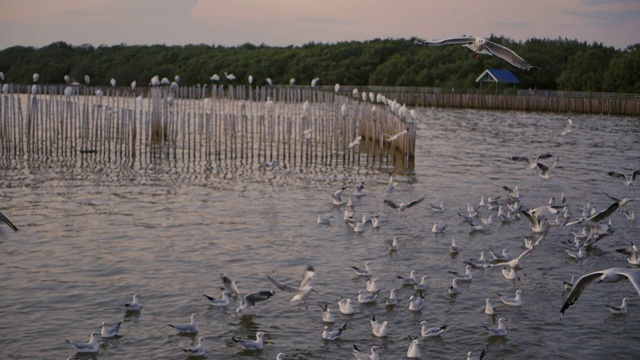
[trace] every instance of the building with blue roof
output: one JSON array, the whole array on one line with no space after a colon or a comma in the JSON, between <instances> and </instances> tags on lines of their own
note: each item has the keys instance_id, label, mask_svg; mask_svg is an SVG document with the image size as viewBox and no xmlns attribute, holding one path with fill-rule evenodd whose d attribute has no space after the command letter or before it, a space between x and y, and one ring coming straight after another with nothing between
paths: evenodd
<instances>
[{"instance_id":1,"label":"building with blue roof","mask_svg":"<svg viewBox=\"0 0 640 360\"><path fill-rule=\"evenodd\" d=\"M476 79L476 83L480 84L481 87L483 83L490 82L495 83L497 89L498 84L517 84L520 82L517 78L513 73L508 70L496 69L487 69Z\"/></svg>"}]
</instances>

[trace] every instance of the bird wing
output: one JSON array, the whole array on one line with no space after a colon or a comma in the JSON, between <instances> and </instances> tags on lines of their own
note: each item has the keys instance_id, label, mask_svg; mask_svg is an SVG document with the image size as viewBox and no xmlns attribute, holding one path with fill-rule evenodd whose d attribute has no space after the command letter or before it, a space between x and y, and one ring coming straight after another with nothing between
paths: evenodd
<instances>
[{"instance_id":1,"label":"bird wing","mask_svg":"<svg viewBox=\"0 0 640 360\"><path fill-rule=\"evenodd\" d=\"M537 157L536 162L538 161L538 160L551 158L553 155L550 153L544 153L546 154L542 154Z\"/></svg>"},{"instance_id":2,"label":"bird wing","mask_svg":"<svg viewBox=\"0 0 640 360\"><path fill-rule=\"evenodd\" d=\"M485 48L493 54L508 62L514 66L522 69L527 70L531 69L535 67L526 62L526 61L512 50L508 48L493 42L487 40L485 44Z\"/></svg>"},{"instance_id":3,"label":"bird wing","mask_svg":"<svg viewBox=\"0 0 640 360\"><path fill-rule=\"evenodd\" d=\"M384 205L385 203L386 205L395 209L398 209L398 205L393 202L393 201L385 199L384 201Z\"/></svg>"},{"instance_id":4,"label":"bird wing","mask_svg":"<svg viewBox=\"0 0 640 360\"><path fill-rule=\"evenodd\" d=\"M266 276L270 282L271 282L282 291L290 292L294 293L299 291L300 289L296 287L286 284L279 282L271 277L267 274Z\"/></svg>"},{"instance_id":5,"label":"bird wing","mask_svg":"<svg viewBox=\"0 0 640 360\"><path fill-rule=\"evenodd\" d=\"M311 285L311 281L313 280L315 276L315 272L313 266L309 265L305 271L299 283L299 288L302 288L306 286L310 286Z\"/></svg>"},{"instance_id":6,"label":"bird wing","mask_svg":"<svg viewBox=\"0 0 640 360\"><path fill-rule=\"evenodd\" d=\"M510 159L514 161L523 161L528 163L529 161L529 159L527 157L523 156L512 156Z\"/></svg>"},{"instance_id":7,"label":"bird wing","mask_svg":"<svg viewBox=\"0 0 640 360\"><path fill-rule=\"evenodd\" d=\"M620 204L618 201L616 201L606 209L601 211L589 218L590 221L595 222L599 222L605 219L612 214L619 208Z\"/></svg>"},{"instance_id":8,"label":"bird wing","mask_svg":"<svg viewBox=\"0 0 640 360\"><path fill-rule=\"evenodd\" d=\"M616 178L624 179L626 182L626 175L622 173L614 171L610 171L606 173L609 176ZM636 172L640 171L640 170L636 171ZM635 172L634 173L635 175Z\"/></svg>"},{"instance_id":9,"label":"bird wing","mask_svg":"<svg viewBox=\"0 0 640 360\"><path fill-rule=\"evenodd\" d=\"M426 197L422 197L422 198L414 200L410 202L405 206L408 208L409 208L422 202L425 198Z\"/></svg>"},{"instance_id":10,"label":"bird wing","mask_svg":"<svg viewBox=\"0 0 640 360\"><path fill-rule=\"evenodd\" d=\"M544 173L544 172L548 172L550 168L545 165L541 163L537 163L537 167Z\"/></svg>"},{"instance_id":11,"label":"bird wing","mask_svg":"<svg viewBox=\"0 0 640 360\"><path fill-rule=\"evenodd\" d=\"M622 268L623 269L618 269L618 273L627 277L634 287L640 296L640 270L636 269L632 269Z\"/></svg>"},{"instance_id":12,"label":"bird wing","mask_svg":"<svg viewBox=\"0 0 640 360\"><path fill-rule=\"evenodd\" d=\"M474 43L475 37L454 37L456 38L451 38L439 40L430 41L418 38L415 39L414 42L417 45L433 45L437 46L444 45L462 45Z\"/></svg>"},{"instance_id":13,"label":"bird wing","mask_svg":"<svg viewBox=\"0 0 640 360\"><path fill-rule=\"evenodd\" d=\"M533 226L539 226L539 219L531 214L529 211L521 211L522 214L531 222ZM542 164L537 164L540 165Z\"/></svg>"},{"instance_id":14,"label":"bird wing","mask_svg":"<svg viewBox=\"0 0 640 360\"><path fill-rule=\"evenodd\" d=\"M272 296L273 296L275 292L273 291L267 290L269 291L261 291L252 293L245 296L246 301L251 305L254 306L256 302L263 301L268 299Z\"/></svg>"},{"instance_id":15,"label":"bird wing","mask_svg":"<svg viewBox=\"0 0 640 360\"><path fill-rule=\"evenodd\" d=\"M12 230L16 232L19 231L17 227L5 216L0 212L0 221L1 221L7 224Z\"/></svg>"},{"instance_id":16,"label":"bird wing","mask_svg":"<svg viewBox=\"0 0 640 360\"><path fill-rule=\"evenodd\" d=\"M223 273L222 278L223 284L225 289L231 293L235 294L237 296L241 296L238 288L234 281L233 281L228 277L224 274Z\"/></svg>"},{"instance_id":17,"label":"bird wing","mask_svg":"<svg viewBox=\"0 0 640 360\"><path fill-rule=\"evenodd\" d=\"M636 177L640 176L640 170L635 170L631 175L632 179L635 180L636 178Z\"/></svg>"},{"instance_id":18,"label":"bird wing","mask_svg":"<svg viewBox=\"0 0 640 360\"><path fill-rule=\"evenodd\" d=\"M563 315L567 308L575 303L579 297L589 284L591 283L602 275L603 271L597 271L581 276L575 283L563 305L560 311Z\"/></svg>"}]
</instances>

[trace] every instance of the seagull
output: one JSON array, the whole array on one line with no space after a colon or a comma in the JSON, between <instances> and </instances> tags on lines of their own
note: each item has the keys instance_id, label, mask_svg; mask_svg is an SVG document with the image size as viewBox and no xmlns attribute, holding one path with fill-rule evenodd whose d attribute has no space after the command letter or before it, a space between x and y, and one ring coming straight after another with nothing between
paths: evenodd
<instances>
[{"instance_id":1,"label":"seagull","mask_svg":"<svg viewBox=\"0 0 640 360\"><path fill-rule=\"evenodd\" d=\"M374 277L372 277L367 281L366 286L367 291L372 293L377 292L380 290L380 289L377 284L377 279Z\"/></svg>"},{"instance_id":2,"label":"seagull","mask_svg":"<svg viewBox=\"0 0 640 360\"><path fill-rule=\"evenodd\" d=\"M423 320L419 323L421 326L421 333L422 337L431 337L438 336L443 332L445 331L448 326L449 325L445 325L438 327L429 327L427 326L427 322Z\"/></svg>"},{"instance_id":3,"label":"seagull","mask_svg":"<svg viewBox=\"0 0 640 360\"><path fill-rule=\"evenodd\" d=\"M424 299L427 295L423 295L422 291L419 291L419 296L413 295L410 296L409 301L409 306L408 306L410 311L421 311L424 305Z\"/></svg>"},{"instance_id":4,"label":"seagull","mask_svg":"<svg viewBox=\"0 0 640 360\"><path fill-rule=\"evenodd\" d=\"M599 222L604 220L614 213L618 208L624 206L629 202L638 199L636 198L626 198L620 199L614 198L604 193L609 197L615 200L608 208L590 216L588 218L584 216L577 220L564 223L565 226L569 226L571 225L585 223L591 228L599 228Z\"/></svg>"},{"instance_id":5,"label":"seagull","mask_svg":"<svg viewBox=\"0 0 640 360\"><path fill-rule=\"evenodd\" d=\"M379 360L378 350L379 351L380 350L380 346L375 346L371 347L370 354L363 353L359 350L355 344L353 345L354 349L355 350L352 350L353 355L355 356L356 360Z\"/></svg>"},{"instance_id":6,"label":"seagull","mask_svg":"<svg viewBox=\"0 0 640 360\"><path fill-rule=\"evenodd\" d=\"M416 278L415 271L416 270L412 270L410 273L409 277L405 277L401 275L397 275L397 278L401 279L403 283L403 285L408 285L412 286L418 283Z\"/></svg>"},{"instance_id":7,"label":"seagull","mask_svg":"<svg viewBox=\"0 0 640 360\"><path fill-rule=\"evenodd\" d=\"M323 330L322 337L324 339L332 341L335 340L339 339L342 333L346 328L347 327L347 323L344 324L344 325L336 330L330 330L330 326L325 326Z\"/></svg>"},{"instance_id":8,"label":"seagull","mask_svg":"<svg viewBox=\"0 0 640 360\"><path fill-rule=\"evenodd\" d=\"M345 315L351 315L355 313L355 311L352 306L351 302L352 302L350 298L344 299L345 298L340 298L338 305L341 313Z\"/></svg>"},{"instance_id":9,"label":"seagull","mask_svg":"<svg viewBox=\"0 0 640 360\"><path fill-rule=\"evenodd\" d=\"M396 290L391 288L389 296L385 299L385 305L391 307L396 305L397 303Z\"/></svg>"},{"instance_id":10,"label":"seagull","mask_svg":"<svg viewBox=\"0 0 640 360\"><path fill-rule=\"evenodd\" d=\"M460 293L460 289L457 283L458 281L458 279L454 277L452 280L452 283L448 290L448 293L451 295L455 295Z\"/></svg>"},{"instance_id":11,"label":"seagull","mask_svg":"<svg viewBox=\"0 0 640 360\"><path fill-rule=\"evenodd\" d=\"M409 131L406 129L404 130L391 136L392 135L384 134L385 138L386 137L385 141L390 142L392 142L396 140Z\"/></svg>"},{"instance_id":12,"label":"seagull","mask_svg":"<svg viewBox=\"0 0 640 360\"><path fill-rule=\"evenodd\" d=\"M437 205L430 203L431 209L432 211L437 213L441 213L445 212L445 209L443 201L442 203L441 201L440 205Z\"/></svg>"},{"instance_id":13,"label":"seagull","mask_svg":"<svg viewBox=\"0 0 640 360\"><path fill-rule=\"evenodd\" d=\"M450 247L450 253L453 254L457 254L460 250L459 244L458 246L456 243L455 238L453 238Z\"/></svg>"},{"instance_id":14,"label":"seagull","mask_svg":"<svg viewBox=\"0 0 640 360\"><path fill-rule=\"evenodd\" d=\"M358 297L357 299L358 303L362 304L366 304L374 302L378 295L381 290L379 290L376 292L370 293L364 290L359 290L358 293Z\"/></svg>"},{"instance_id":15,"label":"seagull","mask_svg":"<svg viewBox=\"0 0 640 360\"><path fill-rule=\"evenodd\" d=\"M442 226L438 226L438 225L435 221L431 229L432 233L436 234L443 233L447 226L447 225Z\"/></svg>"},{"instance_id":16,"label":"seagull","mask_svg":"<svg viewBox=\"0 0 640 360\"><path fill-rule=\"evenodd\" d=\"M573 252L568 249L565 249L565 251L568 255L570 257L574 259L580 261L587 257L585 246L581 246L578 250L577 254Z\"/></svg>"},{"instance_id":17,"label":"seagull","mask_svg":"<svg viewBox=\"0 0 640 360\"><path fill-rule=\"evenodd\" d=\"M264 346L264 342L263 344L265 334L262 332L257 332L256 335L256 340L244 339L240 339L236 337L232 337L232 340L237 343L245 349L248 350L262 350Z\"/></svg>"},{"instance_id":18,"label":"seagull","mask_svg":"<svg viewBox=\"0 0 640 360\"><path fill-rule=\"evenodd\" d=\"M563 136L564 136L571 132L571 128L573 124L572 120L573 119L569 118L567 119L567 123L565 127L561 132L560 135Z\"/></svg>"},{"instance_id":19,"label":"seagull","mask_svg":"<svg viewBox=\"0 0 640 360\"><path fill-rule=\"evenodd\" d=\"M142 306L139 301L140 295L137 294L133 294L133 298L131 303L125 303L126 308L127 306L127 311L138 311L142 309Z\"/></svg>"},{"instance_id":20,"label":"seagull","mask_svg":"<svg viewBox=\"0 0 640 360\"><path fill-rule=\"evenodd\" d=\"M198 326L196 320L195 322L196 313L192 313L190 316L190 322L191 323L178 325L168 324L171 327L175 328L180 333L194 333L198 332Z\"/></svg>"},{"instance_id":21,"label":"seagull","mask_svg":"<svg viewBox=\"0 0 640 360\"><path fill-rule=\"evenodd\" d=\"M106 338L116 337L119 330L122 323L123 322L118 322L117 324L110 326L105 322L102 322L101 327L101 337Z\"/></svg>"},{"instance_id":22,"label":"seagull","mask_svg":"<svg viewBox=\"0 0 640 360\"><path fill-rule=\"evenodd\" d=\"M388 334L388 322L384 321L381 323L375 319L375 314L374 316L373 314L371 322L370 320L373 335L377 337L386 337Z\"/></svg>"},{"instance_id":23,"label":"seagull","mask_svg":"<svg viewBox=\"0 0 640 360\"><path fill-rule=\"evenodd\" d=\"M619 306L606 305L612 314L618 314L622 315L627 313L627 308L628 298L623 298L622 301L621 305Z\"/></svg>"},{"instance_id":24,"label":"seagull","mask_svg":"<svg viewBox=\"0 0 640 360\"><path fill-rule=\"evenodd\" d=\"M507 330L505 324L506 320L507 322L508 320L504 318L500 318L498 321L498 327L496 328L490 328L485 326L481 326L491 335L489 336L502 336L502 337L507 335Z\"/></svg>"},{"instance_id":25,"label":"seagull","mask_svg":"<svg viewBox=\"0 0 640 360\"><path fill-rule=\"evenodd\" d=\"M640 269L631 269L614 267L612 268L592 272L581 276L575 283L563 305L560 311L563 315L567 308L574 304L585 289L589 285L593 282L599 283L604 282L617 282L627 278L634 287L640 296Z\"/></svg>"},{"instance_id":26,"label":"seagull","mask_svg":"<svg viewBox=\"0 0 640 360\"><path fill-rule=\"evenodd\" d=\"M312 138L313 132L313 128L310 128L303 131L303 135L305 140L310 140Z\"/></svg>"},{"instance_id":27,"label":"seagull","mask_svg":"<svg viewBox=\"0 0 640 360\"><path fill-rule=\"evenodd\" d=\"M196 346L197 347L189 348L181 348L188 356L199 357L199 356L203 356L206 354L206 350L205 350L203 345L203 341L206 337L202 336L198 338L198 342Z\"/></svg>"},{"instance_id":28,"label":"seagull","mask_svg":"<svg viewBox=\"0 0 640 360\"><path fill-rule=\"evenodd\" d=\"M474 356L473 357L472 352L469 352L468 351L466 360L483 360L485 356L485 350L483 349L480 355L476 356Z\"/></svg>"},{"instance_id":29,"label":"seagull","mask_svg":"<svg viewBox=\"0 0 640 360\"><path fill-rule=\"evenodd\" d=\"M389 250L390 252L394 252L399 250L398 237L399 236L393 236L395 237L391 240L389 240L387 241Z\"/></svg>"},{"instance_id":30,"label":"seagull","mask_svg":"<svg viewBox=\"0 0 640 360\"><path fill-rule=\"evenodd\" d=\"M528 157L522 156L511 156L511 160L519 162L526 162L527 164L530 169L534 169L539 166L538 165L540 160L548 159L554 156L550 153L545 153L545 154L538 155L534 161L531 161Z\"/></svg>"},{"instance_id":31,"label":"seagull","mask_svg":"<svg viewBox=\"0 0 640 360\"><path fill-rule=\"evenodd\" d=\"M0 212L0 222L3 222L11 228L14 232L18 232L19 230L7 217Z\"/></svg>"},{"instance_id":32,"label":"seagull","mask_svg":"<svg viewBox=\"0 0 640 360\"><path fill-rule=\"evenodd\" d=\"M360 145L362 138L362 136L357 136L353 141L348 144L348 149L352 149Z\"/></svg>"},{"instance_id":33,"label":"seagull","mask_svg":"<svg viewBox=\"0 0 640 360\"><path fill-rule=\"evenodd\" d=\"M521 211L521 213L530 221L531 225L531 230L535 233L544 233L548 229L548 225L544 219L544 218L540 219L537 215L533 215L529 210Z\"/></svg>"},{"instance_id":34,"label":"seagull","mask_svg":"<svg viewBox=\"0 0 640 360\"><path fill-rule=\"evenodd\" d=\"M632 242L631 246L631 250L627 258L628 263L632 265L640 265L640 256L638 256L638 247L634 244Z\"/></svg>"},{"instance_id":35,"label":"seagull","mask_svg":"<svg viewBox=\"0 0 640 360\"><path fill-rule=\"evenodd\" d=\"M333 323L335 322L335 318L333 314L332 312L331 314L331 309L328 308L328 304L326 304L323 306L322 306L318 304L318 306L322 309L323 313L322 320L326 323Z\"/></svg>"},{"instance_id":36,"label":"seagull","mask_svg":"<svg viewBox=\"0 0 640 360\"><path fill-rule=\"evenodd\" d=\"M498 253L492 250L489 250L490 255L492 256L495 261L501 261L503 262L508 260L508 249L504 248L501 253Z\"/></svg>"},{"instance_id":37,"label":"seagull","mask_svg":"<svg viewBox=\"0 0 640 360\"><path fill-rule=\"evenodd\" d=\"M251 313L255 307L257 302L267 300L276 293L270 290L266 290L264 291L260 291L240 296L240 304L236 310L236 313L243 315L247 315Z\"/></svg>"},{"instance_id":38,"label":"seagull","mask_svg":"<svg viewBox=\"0 0 640 360\"><path fill-rule=\"evenodd\" d=\"M385 189L388 193L392 193L395 191L395 187L399 184L395 182L394 183L394 178L392 173L389 173L389 178L388 183L385 187Z\"/></svg>"},{"instance_id":39,"label":"seagull","mask_svg":"<svg viewBox=\"0 0 640 360\"><path fill-rule=\"evenodd\" d=\"M300 307L303 302L308 310L307 303L307 299L310 294L315 291L312 285L312 281L315 276L315 272L313 266L307 266L307 267L302 277L297 286L288 285L288 284L281 283L271 277L267 273L266 277L277 287L281 290L286 292L295 293L294 297L289 301L293 302L297 302Z\"/></svg>"},{"instance_id":40,"label":"seagull","mask_svg":"<svg viewBox=\"0 0 640 360\"><path fill-rule=\"evenodd\" d=\"M317 223L320 225L328 225L330 224L330 220L334 217L331 215L324 215L318 214L317 217Z\"/></svg>"},{"instance_id":41,"label":"seagull","mask_svg":"<svg viewBox=\"0 0 640 360\"><path fill-rule=\"evenodd\" d=\"M506 305L511 306L522 306L522 290L518 289L517 291L516 289L515 297L513 298L507 298L502 295L498 293L496 294L498 295L500 300Z\"/></svg>"},{"instance_id":42,"label":"seagull","mask_svg":"<svg viewBox=\"0 0 640 360\"><path fill-rule=\"evenodd\" d=\"M414 284L414 290L417 291L424 291L427 289L428 285L427 280L427 276L422 276L420 283Z\"/></svg>"},{"instance_id":43,"label":"seagull","mask_svg":"<svg viewBox=\"0 0 640 360\"><path fill-rule=\"evenodd\" d=\"M411 341L407 351L407 357L410 358L420 358L421 356L421 352L419 346L419 341L416 336L416 338L412 339L410 335L409 338L410 342Z\"/></svg>"},{"instance_id":44,"label":"seagull","mask_svg":"<svg viewBox=\"0 0 640 360\"><path fill-rule=\"evenodd\" d=\"M373 215L375 216L371 216L371 218L372 228L376 229L380 228L380 224L379 215Z\"/></svg>"},{"instance_id":45,"label":"seagull","mask_svg":"<svg viewBox=\"0 0 640 360\"><path fill-rule=\"evenodd\" d=\"M544 180L546 180L550 179L551 175L550 174L551 169L555 168L556 165L559 158L556 158L556 159L551 167L547 167L547 166L541 163L538 163L537 166L541 171L540 177Z\"/></svg>"},{"instance_id":46,"label":"seagull","mask_svg":"<svg viewBox=\"0 0 640 360\"><path fill-rule=\"evenodd\" d=\"M397 204L390 200L384 199L384 204L401 212L401 213L405 211L405 209L410 208L422 202L425 198L426 197L422 197L422 198L417 199L407 202L409 203L402 202L399 204Z\"/></svg>"},{"instance_id":47,"label":"seagull","mask_svg":"<svg viewBox=\"0 0 640 360\"><path fill-rule=\"evenodd\" d=\"M343 194L346 188L347 187L342 187L342 188L336 191L332 194L333 205L337 206L340 205L344 204L344 202L342 198L342 194Z\"/></svg>"},{"instance_id":48,"label":"seagull","mask_svg":"<svg viewBox=\"0 0 640 360\"><path fill-rule=\"evenodd\" d=\"M357 276L363 276L367 277L372 275L372 270L370 266L372 264L370 261L366 261L368 262L365 262L365 267L364 269L353 266L351 267L354 271Z\"/></svg>"},{"instance_id":49,"label":"seagull","mask_svg":"<svg viewBox=\"0 0 640 360\"><path fill-rule=\"evenodd\" d=\"M227 79L231 81L235 80L236 78L237 77L233 74L228 74L225 70L224 74Z\"/></svg>"},{"instance_id":50,"label":"seagull","mask_svg":"<svg viewBox=\"0 0 640 360\"><path fill-rule=\"evenodd\" d=\"M488 40L487 38L466 36L433 41L428 41L421 39L416 39L414 44L421 45L461 45L467 47L478 54L494 55L508 62L515 67L526 70L534 69L536 67L528 63L521 57L512 50L508 48Z\"/></svg>"},{"instance_id":51,"label":"seagull","mask_svg":"<svg viewBox=\"0 0 640 360\"><path fill-rule=\"evenodd\" d=\"M460 274L459 272L451 271L448 272L452 274L453 274L457 280L462 281L471 281L473 277L472 272L471 273L472 266L470 265L466 265L464 274Z\"/></svg>"},{"instance_id":52,"label":"seagull","mask_svg":"<svg viewBox=\"0 0 640 360\"><path fill-rule=\"evenodd\" d=\"M363 233L365 230L366 221L364 221L357 223L353 224L352 222L348 222L348 223L353 229L355 233Z\"/></svg>"},{"instance_id":53,"label":"seagull","mask_svg":"<svg viewBox=\"0 0 640 360\"><path fill-rule=\"evenodd\" d=\"M484 310L485 314L490 315L495 315L495 309L490 300L490 298L486 298L485 303L485 308Z\"/></svg>"},{"instance_id":54,"label":"seagull","mask_svg":"<svg viewBox=\"0 0 640 360\"><path fill-rule=\"evenodd\" d=\"M575 283L576 279L575 275L572 275L571 280L569 281L563 281L563 288L564 292L566 292L570 291L573 287Z\"/></svg>"},{"instance_id":55,"label":"seagull","mask_svg":"<svg viewBox=\"0 0 640 360\"><path fill-rule=\"evenodd\" d=\"M64 339L66 342L75 348L78 353L97 353L99 350L99 346L97 342L97 338L100 334L97 332L92 332L90 338L89 342L85 343L77 341L72 341Z\"/></svg>"},{"instance_id":56,"label":"seagull","mask_svg":"<svg viewBox=\"0 0 640 360\"><path fill-rule=\"evenodd\" d=\"M502 275L508 280L520 280L519 276L517 274L516 270L515 270L512 268L503 267L502 271Z\"/></svg>"},{"instance_id":57,"label":"seagull","mask_svg":"<svg viewBox=\"0 0 640 360\"><path fill-rule=\"evenodd\" d=\"M221 298L217 298L203 294L203 295L208 301L209 305L216 306L228 306L230 303L229 292L225 289L222 294Z\"/></svg>"},{"instance_id":58,"label":"seagull","mask_svg":"<svg viewBox=\"0 0 640 360\"><path fill-rule=\"evenodd\" d=\"M640 170L635 170L628 176L623 173L622 173L615 171L611 171L607 172L607 175L612 177L617 178L624 180L625 185L631 189L633 189L633 184L635 180L639 175L640 177Z\"/></svg>"}]
</instances>

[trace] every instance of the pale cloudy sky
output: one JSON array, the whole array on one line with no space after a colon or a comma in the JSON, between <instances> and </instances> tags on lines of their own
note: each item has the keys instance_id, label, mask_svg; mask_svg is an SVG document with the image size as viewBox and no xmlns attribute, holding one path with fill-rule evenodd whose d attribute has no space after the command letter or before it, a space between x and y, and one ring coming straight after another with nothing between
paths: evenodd
<instances>
[{"instance_id":1,"label":"pale cloudy sky","mask_svg":"<svg viewBox=\"0 0 640 360\"><path fill-rule=\"evenodd\" d=\"M300 45L310 42L330 43L354 40L368 40L376 38L409 38L413 36L434 39L464 35L487 36L494 34L521 41L531 38L566 38L624 48L640 41L640 0L445 0L179 0L0 0L0 50L15 45L42 47L56 41L64 41L73 45L156 44L176 45L195 44L211 44L233 46L247 43L277 46Z\"/></svg>"}]
</instances>

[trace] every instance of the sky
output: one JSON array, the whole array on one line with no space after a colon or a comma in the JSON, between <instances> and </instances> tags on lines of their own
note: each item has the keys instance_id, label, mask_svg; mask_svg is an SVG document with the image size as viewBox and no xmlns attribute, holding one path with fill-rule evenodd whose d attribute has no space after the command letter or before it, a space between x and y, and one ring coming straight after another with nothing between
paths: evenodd
<instances>
[{"instance_id":1,"label":"sky","mask_svg":"<svg viewBox=\"0 0 640 360\"><path fill-rule=\"evenodd\" d=\"M563 38L591 43L595 42L621 49L640 41L640 0L466 0L252 0L0 0L0 50L16 45L40 47L59 41L75 45L90 44L94 46L123 44L134 45L164 44L169 45L203 44L233 46L245 44L280 46L298 46L312 42L321 43L419 37L431 40L467 35L487 37L491 35L504 36L517 41L538 38L556 39Z\"/></svg>"}]
</instances>

